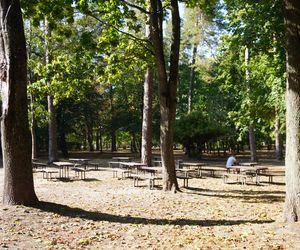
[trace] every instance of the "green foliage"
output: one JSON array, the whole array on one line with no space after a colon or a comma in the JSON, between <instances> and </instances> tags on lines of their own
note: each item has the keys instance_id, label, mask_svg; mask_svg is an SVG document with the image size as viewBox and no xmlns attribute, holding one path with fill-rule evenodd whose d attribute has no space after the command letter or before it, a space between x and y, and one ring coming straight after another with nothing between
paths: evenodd
<instances>
[{"instance_id":1,"label":"green foliage","mask_svg":"<svg viewBox=\"0 0 300 250\"><path fill-rule=\"evenodd\" d=\"M208 115L208 114L198 111L194 111L190 113L181 117L176 121L175 136L175 141L180 143L187 147L191 147L192 145L196 145L200 146L206 142L210 140L215 139L220 136L224 135L225 131L222 127L221 123Z\"/></svg>"}]
</instances>

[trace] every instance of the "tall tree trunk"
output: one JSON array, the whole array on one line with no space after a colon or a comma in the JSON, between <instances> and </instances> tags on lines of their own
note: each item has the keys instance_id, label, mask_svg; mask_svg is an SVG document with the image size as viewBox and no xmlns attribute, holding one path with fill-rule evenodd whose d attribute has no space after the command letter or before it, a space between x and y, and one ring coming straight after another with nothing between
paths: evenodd
<instances>
[{"instance_id":1,"label":"tall tree trunk","mask_svg":"<svg viewBox=\"0 0 300 250\"><path fill-rule=\"evenodd\" d=\"M249 144L251 156L251 161L258 161L258 160L256 148L255 126L253 121L253 117L250 116L249 131ZM245 58L246 74L245 78L248 85L248 93L252 92L251 91L251 89L249 85L249 72L248 68L249 62L249 50L247 46L245 49ZM251 111L252 107L251 102L252 102L250 97L248 97L249 103L249 108Z\"/></svg>"},{"instance_id":2,"label":"tall tree trunk","mask_svg":"<svg viewBox=\"0 0 300 250\"><path fill-rule=\"evenodd\" d=\"M256 146L255 129L255 127L253 123L252 122L249 126L249 142L251 157L251 161L256 161L258 160Z\"/></svg>"},{"instance_id":3,"label":"tall tree trunk","mask_svg":"<svg viewBox=\"0 0 300 250\"><path fill-rule=\"evenodd\" d=\"M99 144L100 138L100 130L99 132L100 128L97 128L96 133L96 151L99 151L100 149L100 142Z\"/></svg>"},{"instance_id":4,"label":"tall tree trunk","mask_svg":"<svg viewBox=\"0 0 300 250\"><path fill-rule=\"evenodd\" d=\"M34 113L34 107L33 109L34 103L34 97L31 93L30 98L30 102L31 116L31 125L30 129L31 135L31 158L33 159L37 158L37 154L36 137L36 121Z\"/></svg>"},{"instance_id":5,"label":"tall tree trunk","mask_svg":"<svg viewBox=\"0 0 300 250\"><path fill-rule=\"evenodd\" d=\"M49 142L48 143L48 162L51 163L57 161L58 161L57 139L57 130L56 111L53 102L53 96L50 92L47 97L48 107L49 118L48 125ZM50 34L48 21L46 17L45 19L45 61L46 65L50 63L49 40ZM50 82L46 83L50 85Z\"/></svg>"},{"instance_id":6,"label":"tall tree trunk","mask_svg":"<svg viewBox=\"0 0 300 250\"><path fill-rule=\"evenodd\" d=\"M9 1L11 0L2 0L0 3L0 72L2 105L2 115L1 126L4 174L3 199L4 204L12 205L19 204L30 205L38 202L34 189L31 161L31 152L30 135L28 119L27 100L27 60L25 38L21 10L19 0Z\"/></svg>"},{"instance_id":7,"label":"tall tree trunk","mask_svg":"<svg viewBox=\"0 0 300 250\"><path fill-rule=\"evenodd\" d=\"M189 84L188 97L188 113L190 113L192 111L193 107L193 97L194 89L195 71L195 64L197 52L197 44L193 44L193 49L191 65L190 74Z\"/></svg>"},{"instance_id":8,"label":"tall tree trunk","mask_svg":"<svg viewBox=\"0 0 300 250\"><path fill-rule=\"evenodd\" d=\"M111 135L111 152L117 151L117 147L116 136L116 130L112 128L110 133Z\"/></svg>"},{"instance_id":9,"label":"tall tree trunk","mask_svg":"<svg viewBox=\"0 0 300 250\"><path fill-rule=\"evenodd\" d=\"M152 93L153 79L153 75L152 71L149 67L146 71L144 85L143 106L143 112L142 131L142 135L141 156L141 162L148 165L149 166L151 166L152 152L152 114L153 110L152 105Z\"/></svg>"},{"instance_id":10,"label":"tall tree trunk","mask_svg":"<svg viewBox=\"0 0 300 250\"><path fill-rule=\"evenodd\" d=\"M278 108L276 108L275 113L276 113L275 122L275 145L276 159L278 160L282 160L283 158L283 146L282 135L280 130L281 124L279 115L279 111Z\"/></svg>"},{"instance_id":11,"label":"tall tree trunk","mask_svg":"<svg viewBox=\"0 0 300 250\"><path fill-rule=\"evenodd\" d=\"M160 126L160 139L163 174L163 190L174 190L172 191L179 190L176 175L173 148L173 143L176 109L176 100L178 76L179 46L180 48L180 18L177 0L171 0L172 30L172 37L170 57L169 66L170 64L169 74L168 78L164 52L163 31L163 11L162 2L159 0L151 0L151 23L153 30L153 40L159 84L160 106L160 113L161 117Z\"/></svg>"},{"instance_id":12,"label":"tall tree trunk","mask_svg":"<svg viewBox=\"0 0 300 250\"><path fill-rule=\"evenodd\" d=\"M296 0L285 0L285 25L286 39L287 61L287 77L286 100L286 164L286 193L284 215L284 219L289 222L299 221L300 215L300 163L300 94L300 35L300 1Z\"/></svg>"}]
</instances>

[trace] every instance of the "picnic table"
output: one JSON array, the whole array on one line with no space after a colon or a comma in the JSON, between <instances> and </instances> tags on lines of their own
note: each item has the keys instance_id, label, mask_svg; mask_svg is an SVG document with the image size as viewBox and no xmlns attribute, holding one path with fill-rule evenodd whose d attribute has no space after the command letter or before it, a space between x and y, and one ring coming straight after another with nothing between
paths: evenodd
<instances>
[{"instance_id":1,"label":"picnic table","mask_svg":"<svg viewBox=\"0 0 300 250\"><path fill-rule=\"evenodd\" d=\"M205 163L197 162L183 162L179 165L182 166L184 168L193 170L196 169L199 177L202 177L202 167L206 165Z\"/></svg>"},{"instance_id":2,"label":"picnic table","mask_svg":"<svg viewBox=\"0 0 300 250\"><path fill-rule=\"evenodd\" d=\"M113 160L120 161L121 162L122 161L129 162L134 158L132 157L112 157Z\"/></svg>"},{"instance_id":3,"label":"picnic table","mask_svg":"<svg viewBox=\"0 0 300 250\"><path fill-rule=\"evenodd\" d=\"M251 167L259 165L258 164L258 162L240 162L239 165L242 166L251 166Z\"/></svg>"},{"instance_id":4,"label":"picnic table","mask_svg":"<svg viewBox=\"0 0 300 250\"><path fill-rule=\"evenodd\" d=\"M89 163L91 160L92 159L80 158L69 158L69 161L74 163L82 165L85 169L86 169L89 164Z\"/></svg>"},{"instance_id":5,"label":"picnic table","mask_svg":"<svg viewBox=\"0 0 300 250\"><path fill-rule=\"evenodd\" d=\"M136 171L137 174L139 168L141 167L145 167L148 165L143 163L137 162L120 162L121 169L122 168L131 169L135 169Z\"/></svg>"},{"instance_id":6,"label":"picnic table","mask_svg":"<svg viewBox=\"0 0 300 250\"><path fill-rule=\"evenodd\" d=\"M53 162L52 164L59 168L59 178L69 178L69 169L73 167L74 167L74 163L70 162Z\"/></svg>"},{"instance_id":7,"label":"picnic table","mask_svg":"<svg viewBox=\"0 0 300 250\"><path fill-rule=\"evenodd\" d=\"M268 169L267 167L253 165L253 166L234 165L229 168L229 173L225 174L224 177L224 181L227 175L227 179L229 175L234 176L236 176L238 179L242 177L245 183L246 178L249 177L255 177L256 179L256 184L259 184L259 174L264 171ZM230 170L235 170L235 172L234 173L230 173Z\"/></svg>"}]
</instances>

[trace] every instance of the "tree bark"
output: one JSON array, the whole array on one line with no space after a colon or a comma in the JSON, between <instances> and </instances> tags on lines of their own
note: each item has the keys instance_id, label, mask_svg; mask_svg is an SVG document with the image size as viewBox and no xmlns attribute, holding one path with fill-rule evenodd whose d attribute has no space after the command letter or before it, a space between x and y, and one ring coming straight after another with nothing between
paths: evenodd
<instances>
[{"instance_id":1,"label":"tree bark","mask_svg":"<svg viewBox=\"0 0 300 250\"><path fill-rule=\"evenodd\" d=\"M149 67L146 71L144 85L143 106L143 112L142 131L142 135L141 156L141 162L148 165L149 166L151 166L152 154L152 110L153 112L152 103L152 92L153 78L153 74L150 68Z\"/></svg>"},{"instance_id":2,"label":"tree bark","mask_svg":"<svg viewBox=\"0 0 300 250\"><path fill-rule=\"evenodd\" d=\"M286 99L286 179L286 192L284 212L284 219L288 222L294 222L299 221L300 213L300 133L300 55L300 1L296 0L285 0L285 26L286 40L287 62L287 76Z\"/></svg>"},{"instance_id":3,"label":"tree bark","mask_svg":"<svg viewBox=\"0 0 300 250\"><path fill-rule=\"evenodd\" d=\"M161 117L160 126L160 134L161 153L163 173L163 190L175 191L179 189L176 176L173 148L173 143L176 109L176 100L178 76L179 46L180 48L180 18L177 0L171 0L172 30L172 37L170 57L169 63L170 67L168 77L164 53L163 30L163 11L162 2L159 0L151 0L151 23L153 30L153 42L157 68L159 85L160 105L160 113Z\"/></svg>"},{"instance_id":4,"label":"tree bark","mask_svg":"<svg viewBox=\"0 0 300 250\"><path fill-rule=\"evenodd\" d=\"M189 82L188 99L188 113L190 113L192 111L193 107L193 99L194 89L195 71L195 66L197 51L197 44L193 44L193 50L191 66L190 77Z\"/></svg>"},{"instance_id":5,"label":"tree bark","mask_svg":"<svg viewBox=\"0 0 300 250\"><path fill-rule=\"evenodd\" d=\"M34 107L33 109L34 103L34 98L32 94L31 93L30 100L30 106L32 114L31 117L31 125L30 129L31 133L31 158L34 159L37 157L36 136L36 120L34 114Z\"/></svg>"},{"instance_id":6,"label":"tree bark","mask_svg":"<svg viewBox=\"0 0 300 250\"><path fill-rule=\"evenodd\" d=\"M277 108L275 111L276 115L275 120L275 143L276 159L278 160L282 160L283 158L283 146L282 135L280 130L281 124L279 115L279 111Z\"/></svg>"},{"instance_id":7,"label":"tree bark","mask_svg":"<svg viewBox=\"0 0 300 250\"><path fill-rule=\"evenodd\" d=\"M249 142L251 157L251 161L258 161L256 146L255 129L255 125L252 123L250 123L249 128Z\"/></svg>"},{"instance_id":8,"label":"tree bark","mask_svg":"<svg viewBox=\"0 0 300 250\"><path fill-rule=\"evenodd\" d=\"M27 59L25 38L21 10L19 0L10 1L8 0L2 0L0 3L0 71L2 104L2 115L1 126L4 174L3 201L4 204L13 205L19 204L30 205L38 202L34 189L31 161L31 149L29 125L28 121L27 96Z\"/></svg>"},{"instance_id":9,"label":"tree bark","mask_svg":"<svg viewBox=\"0 0 300 250\"><path fill-rule=\"evenodd\" d=\"M48 162L51 163L57 161L58 161L57 137L57 130L56 111L53 102L53 96L50 92L47 97L48 111L49 115L48 128L49 139L48 144ZM50 62L49 41L50 33L47 18L45 18L45 63L46 65L50 63ZM47 84L49 85L52 83L48 82Z\"/></svg>"}]
</instances>

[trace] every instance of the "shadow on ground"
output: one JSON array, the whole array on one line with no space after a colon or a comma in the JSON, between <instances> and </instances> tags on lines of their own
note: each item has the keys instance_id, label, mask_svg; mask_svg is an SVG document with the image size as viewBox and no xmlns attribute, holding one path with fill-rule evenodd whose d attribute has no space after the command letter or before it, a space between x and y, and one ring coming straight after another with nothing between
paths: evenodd
<instances>
[{"instance_id":1,"label":"shadow on ground","mask_svg":"<svg viewBox=\"0 0 300 250\"><path fill-rule=\"evenodd\" d=\"M54 203L41 201L35 208L39 209L46 212L50 212L69 217L74 218L80 218L95 221L104 221L116 223L129 224L140 224L169 225L181 225L179 226L189 225L191 226L196 225L205 227L216 226L226 226L246 224L246 223L257 224L271 223L275 220L200 220L178 219L173 220L163 219L152 219L137 217L116 215L91 211L84 210L80 208L73 208L65 205Z\"/></svg>"}]
</instances>

